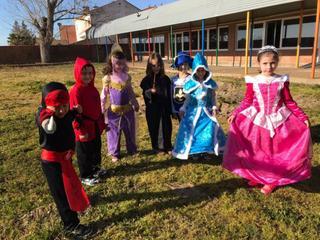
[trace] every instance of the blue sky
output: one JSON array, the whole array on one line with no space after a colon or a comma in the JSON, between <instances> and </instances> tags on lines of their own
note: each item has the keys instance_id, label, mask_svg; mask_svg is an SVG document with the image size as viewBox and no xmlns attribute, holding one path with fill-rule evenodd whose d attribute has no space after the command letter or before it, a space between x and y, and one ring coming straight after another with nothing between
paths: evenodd
<instances>
[{"instance_id":1,"label":"blue sky","mask_svg":"<svg viewBox=\"0 0 320 240\"><path fill-rule=\"evenodd\" d=\"M13 0L0 0L1 5L0 10L0 46L7 45L7 38L10 32L11 32L12 26L15 20L21 20L14 14L15 10L15 9L12 5ZM128 0L128 3L129 2L141 9L142 9L149 6L156 5L165 4L176 1L174 0ZM111 0L88 0L91 6L101 6L107 3L111 2ZM71 22L62 22L63 24L67 24ZM66 1L70 1L72 0L68 0Z\"/></svg>"}]
</instances>

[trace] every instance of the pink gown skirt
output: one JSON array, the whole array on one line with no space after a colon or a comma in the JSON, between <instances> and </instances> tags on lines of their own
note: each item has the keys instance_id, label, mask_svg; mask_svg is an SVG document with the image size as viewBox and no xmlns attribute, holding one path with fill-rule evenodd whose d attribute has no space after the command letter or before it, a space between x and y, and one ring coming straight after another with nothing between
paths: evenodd
<instances>
[{"instance_id":1,"label":"pink gown skirt","mask_svg":"<svg viewBox=\"0 0 320 240\"><path fill-rule=\"evenodd\" d=\"M312 147L310 131L306 125L293 114L290 115L285 122L275 129L275 135L271 139L269 130L253 124L252 120L239 113L231 125L228 137L223 160L223 167L232 172L246 179L254 181L263 184L271 184L277 186L290 184L310 178L311 174L311 161Z\"/></svg>"}]
</instances>

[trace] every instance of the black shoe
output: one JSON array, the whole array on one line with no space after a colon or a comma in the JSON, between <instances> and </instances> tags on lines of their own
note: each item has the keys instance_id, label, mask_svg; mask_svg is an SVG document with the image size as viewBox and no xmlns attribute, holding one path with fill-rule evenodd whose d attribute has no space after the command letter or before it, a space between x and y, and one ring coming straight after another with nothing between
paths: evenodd
<instances>
[{"instance_id":1,"label":"black shoe","mask_svg":"<svg viewBox=\"0 0 320 240\"><path fill-rule=\"evenodd\" d=\"M94 231L92 227L80 224L79 224L74 227L70 227L65 229L65 231L66 235L70 236L77 237L85 238L93 235L94 233Z\"/></svg>"},{"instance_id":2,"label":"black shoe","mask_svg":"<svg viewBox=\"0 0 320 240\"><path fill-rule=\"evenodd\" d=\"M103 168L99 169L93 174L94 179L95 178L102 179L107 177L108 173L109 172L105 169L101 169Z\"/></svg>"}]
</instances>

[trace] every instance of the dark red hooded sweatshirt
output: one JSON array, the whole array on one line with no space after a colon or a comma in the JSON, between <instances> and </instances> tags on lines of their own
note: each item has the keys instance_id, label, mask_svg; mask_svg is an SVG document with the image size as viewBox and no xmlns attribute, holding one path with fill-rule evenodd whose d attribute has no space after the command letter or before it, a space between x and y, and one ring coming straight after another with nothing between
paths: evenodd
<instances>
[{"instance_id":1,"label":"dark red hooded sweatshirt","mask_svg":"<svg viewBox=\"0 0 320 240\"><path fill-rule=\"evenodd\" d=\"M70 106L71 110L75 105L81 105L83 109L82 120L80 124L77 122L73 122L73 125L76 137L76 141L86 142L91 141L95 139L97 134L96 130L99 130L98 134L101 134L105 127L104 120L101 110L100 94L94 85L95 71L94 67L88 60L78 57L75 62L74 69L74 76L76 83L72 87L69 92L70 96ZM92 81L86 86L83 83L81 77L81 70L86 66L91 66L93 69L94 76ZM88 134L88 139L80 139L79 135L84 135Z\"/></svg>"}]
</instances>

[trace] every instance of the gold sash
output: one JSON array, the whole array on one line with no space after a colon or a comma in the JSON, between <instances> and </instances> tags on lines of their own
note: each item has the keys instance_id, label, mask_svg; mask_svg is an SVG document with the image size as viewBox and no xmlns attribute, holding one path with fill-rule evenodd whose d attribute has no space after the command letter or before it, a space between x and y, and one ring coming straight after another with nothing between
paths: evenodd
<instances>
[{"instance_id":1,"label":"gold sash","mask_svg":"<svg viewBox=\"0 0 320 240\"><path fill-rule=\"evenodd\" d=\"M111 104L110 108L112 112L123 115L124 114L129 111L132 110L132 106L129 104L123 105L119 105Z\"/></svg>"}]
</instances>

